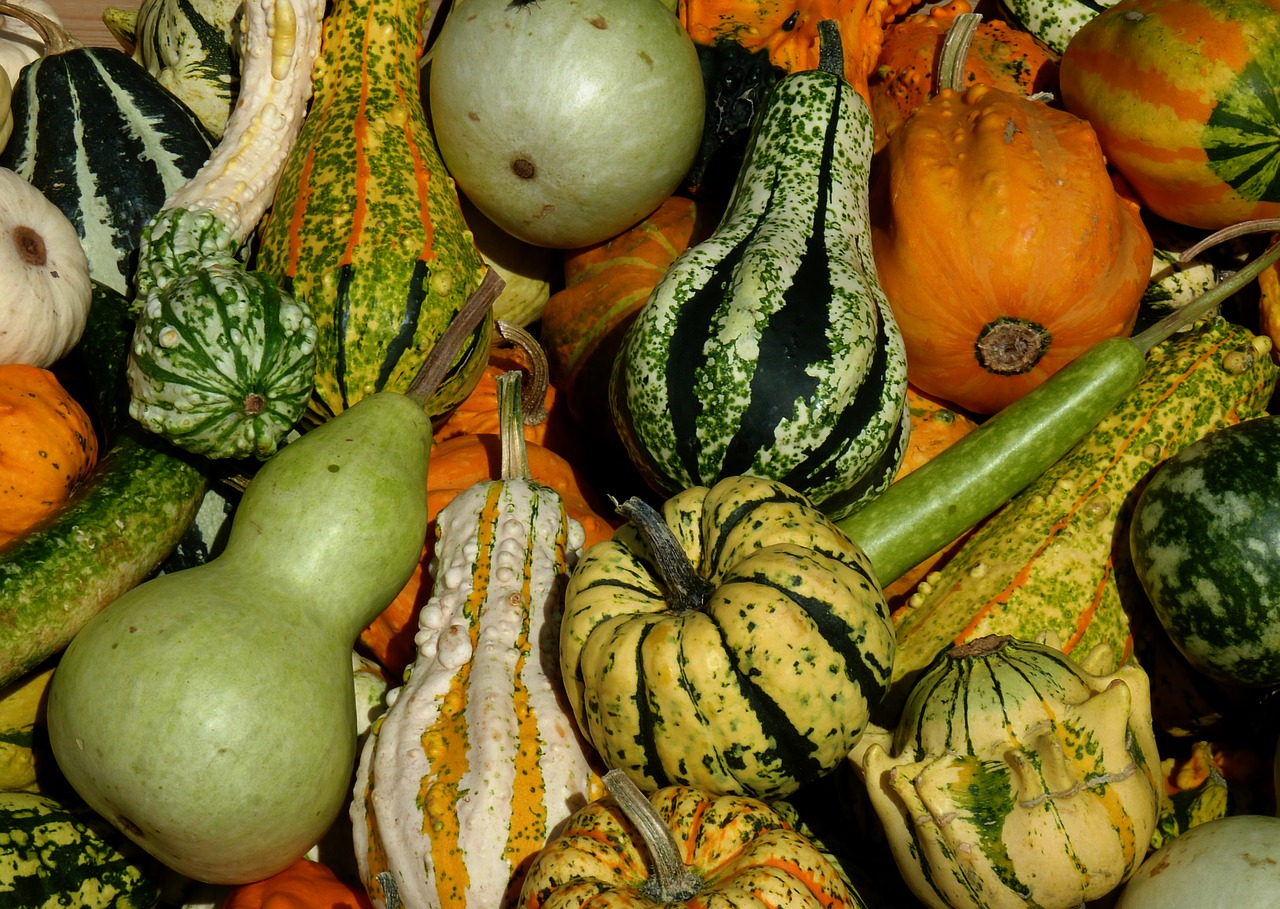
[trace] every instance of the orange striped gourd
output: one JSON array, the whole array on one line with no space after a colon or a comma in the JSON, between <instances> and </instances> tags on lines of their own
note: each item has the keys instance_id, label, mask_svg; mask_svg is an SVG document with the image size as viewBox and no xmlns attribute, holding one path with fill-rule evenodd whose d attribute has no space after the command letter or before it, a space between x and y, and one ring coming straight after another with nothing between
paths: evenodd
<instances>
[{"instance_id":1,"label":"orange striped gourd","mask_svg":"<svg viewBox=\"0 0 1280 909\"><path fill-rule=\"evenodd\" d=\"M310 308L318 327L315 409L322 417L338 413L366 395L380 390L405 391L438 339L479 284L486 268L466 225L455 186L441 162L423 110L419 80L422 30L429 5L425 0L335 0L326 15L311 107L288 159L262 232L257 265ZM426 409L433 417L445 414L474 388L487 359L493 317L488 316L473 330Z\"/></svg>"},{"instance_id":2,"label":"orange striped gourd","mask_svg":"<svg viewBox=\"0 0 1280 909\"><path fill-rule=\"evenodd\" d=\"M584 543L583 527L567 514L558 492L529 480L520 425L519 372L502 376L499 387L504 449L502 479L477 483L460 493L438 515L433 594L420 611L415 656L401 687L388 692L389 709L370 729L358 766L351 812L356 856L362 879L376 904L437 909L501 909L519 892L521 874L557 826L591 798L595 775L562 695L555 651L563 580Z\"/></svg>"},{"instance_id":3,"label":"orange striped gourd","mask_svg":"<svg viewBox=\"0 0 1280 909\"><path fill-rule=\"evenodd\" d=\"M1064 50L1060 66L1061 99L1067 109L1091 122L1109 163L1126 178L1145 207L1168 220L1198 228L1217 229L1250 218L1276 217L1280 212L1280 146L1275 127L1275 97L1280 79L1280 3L1275 0L1124 0L1090 19L1076 32Z\"/></svg>"}]
</instances>

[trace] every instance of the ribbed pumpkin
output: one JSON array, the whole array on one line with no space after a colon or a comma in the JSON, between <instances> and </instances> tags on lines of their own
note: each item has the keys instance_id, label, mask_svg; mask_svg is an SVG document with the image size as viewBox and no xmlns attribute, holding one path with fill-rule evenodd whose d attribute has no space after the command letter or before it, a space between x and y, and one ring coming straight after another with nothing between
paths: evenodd
<instances>
[{"instance_id":1,"label":"ribbed pumpkin","mask_svg":"<svg viewBox=\"0 0 1280 909\"><path fill-rule=\"evenodd\" d=\"M1109 162L1128 180L1146 208L1166 219L1198 228L1217 229L1242 220L1280 215L1280 132L1275 100L1280 87L1280 6L1275 0L1124 0L1086 22L1072 38L1061 60L1060 84L1063 106L1092 123Z\"/></svg>"},{"instance_id":2,"label":"ribbed pumpkin","mask_svg":"<svg viewBox=\"0 0 1280 909\"><path fill-rule=\"evenodd\" d=\"M344 883L328 865L305 858L300 858L283 871L259 881L233 887L226 894L218 909L373 909L373 905L361 886Z\"/></svg>"},{"instance_id":3,"label":"ribbed pumpkin","mask_svg":"<svg viewBox=\"0 0 1280 909\"><path fill-rule=\"evenodd\" d=\"M893 660L894 642L885 601L862 551L803 496L777 482L747 476L726 478L712 487L692 487L666 500L661 516L634 498L621 507L629 522L611 540L589 548L569 578L560 637L561 674L580 729L609 767L623 770L646 792L670 785L690 785L715 793L771 798L785 795L839 766L878 704Z\"/></svg>"},{"instance_id":4,"label":"ribbed pumpkin","mask_svg":"<svg viewBox=\"0 0 1280 909\"><path fill-rule=\"evenodd\" d=\"M38 367L17 364L0 367L0 546L14 539L57 510L92 471L98 458L98 440L88 414L50 371Z\"/></svg>"},{"instance_id":5,"label":"ribbed pumpkin","mask_svg":"<svg viewBox=\"0 0 1280 909\"><path fill-rule=\"evenodd\" d=\"M1026 393L1097 342L1130 331L1151 272L1153 247L1137 206L1115 192L1094 132L1086 121L1038 102L979 84L960 92L946 88L920 107L888 140L872 183L872 240L880 280L906 343L909 380L919 388L978 414L991 414Z\"/></svg>"}]
</instances>

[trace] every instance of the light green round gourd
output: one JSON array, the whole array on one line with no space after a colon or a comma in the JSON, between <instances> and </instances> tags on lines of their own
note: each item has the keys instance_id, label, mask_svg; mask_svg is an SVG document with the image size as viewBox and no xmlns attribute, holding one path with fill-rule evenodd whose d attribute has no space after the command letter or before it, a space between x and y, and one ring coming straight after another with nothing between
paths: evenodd
<instances>
[{"instance_id":1,"label":"light green round gourd","mask_svg":"<svg viewBox=\"0 0 1280 909\"><path fill-rule=\"evenodd\" d=\"M424 489L431 435L430 421L414 398L390 392L372 396L282 449L258 471L240 502L224 552L205 565L160 576L131 590L93 618L65 650L48 697L49 736L60 770L87 803L163 863L188 877L213 883L240 883L267 877L303 855L332 824L348 797L356 750L357 727L350 654L358 633L395 597L419 559L427 525Z\"/></svg>"}]
</instances>

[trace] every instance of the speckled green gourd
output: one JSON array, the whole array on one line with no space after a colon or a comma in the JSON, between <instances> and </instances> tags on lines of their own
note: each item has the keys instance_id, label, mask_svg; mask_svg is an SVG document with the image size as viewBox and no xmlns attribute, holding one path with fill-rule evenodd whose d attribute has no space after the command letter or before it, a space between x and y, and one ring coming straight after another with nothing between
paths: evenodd
<instances>
[{"instance_id":1,"label":"speckled green gourd","mask_svg":"<svg viewBox=\"0 0 1280 909\"><path fill-rule=\"evenodd\" d=\"M390 0L337 0L326 17L311 107L276 190L273 211L262 230L257 265L311 309L319 330L314 408L322 417L339 413L366 395L381 390L404 391L447 326L479 284L486 270L464 221L456 189L441 162L422 107L419 85L419 38L428 4ZM476 328L426 409L434 416L443 414L465 398L478 380L487 358L492 320L486 319Z\"/></svg>"}]
</instances>

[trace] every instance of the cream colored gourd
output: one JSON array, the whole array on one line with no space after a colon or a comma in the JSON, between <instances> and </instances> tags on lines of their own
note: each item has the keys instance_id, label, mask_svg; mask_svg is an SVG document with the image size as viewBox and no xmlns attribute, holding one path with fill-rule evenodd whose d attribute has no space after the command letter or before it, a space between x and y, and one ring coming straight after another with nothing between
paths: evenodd
<instances>
[{"instance_id":1,"label":"cream colored gourd","mask_svg":"<svg viewBox=\"0 0 1280 909\"><path fill-rule=\"evenodd\" d=\"M376 905L433 909L498 909L521 872L559 823L591 799L594 774L561 695L555 652L562 584L584 541L583 526L566 514L558 492L529 480L521 425L518 371L498 377L503 443L502 479L478 483L461 492L438 516L434 592L419 614L416 657L402 687L388 692L389 709L372 728L359 760L351 812L356 859L365 885Z\"/></svg>"},{"instance_id":2,"label":"cream colored gourd","mask_svg":"<svg viewBox=\"0 0 1280 909\"><path fill-rule=\"evenodd\" d=\"M45 46L33 27L14 16L0 16L0 68L8 76L11 85L16 83L22 68L39 57ZM43 0L7 0L14 5L28 9L45 17L58 24L63 24L56 10Z\"/></svg>"},{"instance_id":3,"label":"cream colored gourd","mask_svg":"<svg viewBox=\"0 0 1280 909\"><path fill-rule=\"evenodd\" d=\"M0 296L0 364L23 364L48 368L68 353L84 332L92 295L87 258L76 230L66 215L33 186L10 169L0 168L0 285L4 289Z\"/></svg>"}]
</instances>

